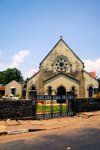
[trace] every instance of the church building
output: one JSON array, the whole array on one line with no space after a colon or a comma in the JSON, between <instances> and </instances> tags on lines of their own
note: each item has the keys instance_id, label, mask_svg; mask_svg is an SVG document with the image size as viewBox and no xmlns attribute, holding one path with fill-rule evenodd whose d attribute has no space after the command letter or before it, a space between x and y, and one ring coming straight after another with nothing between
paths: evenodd
<instances>
[{"instance_id":1,"label":"church building","mask_svg":"<svg viewBox=\"0 0 100 150\"><path fill-rule=\"evenodd\" d=\"M52 49L47 55L41 62L40 64L39 71L33 76L29 79L27 83L26 98L29 99L33 99L37 96L35 95L65 95L71 92L72 91L74 91L77 97L81 98L90 97L94 96L95 92L94 91L95 88L98 88L98 80L93 76L83 69L85 67L83 62L72 50L65 42L62 38L62 36L60 36L60 39Z\"/></svg>"}]
</instances>

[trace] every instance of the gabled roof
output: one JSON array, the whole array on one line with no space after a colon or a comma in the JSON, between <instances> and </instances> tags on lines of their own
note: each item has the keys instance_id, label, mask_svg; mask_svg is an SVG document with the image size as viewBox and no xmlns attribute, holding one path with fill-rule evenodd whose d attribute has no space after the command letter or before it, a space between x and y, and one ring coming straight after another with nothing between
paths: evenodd
<instances>
[{"instance_id":1,"label":"gabled roof","mask_svg":"<svg viewBox=\"0 0 100 150\"><path fill-rule=\"evenodd\" d=\"M85 69L84 72L86 73L97 81L97 77L96 79L93 75L89 74L89 71L88 73Z\"/></svg>"},{"instance_id":2,"label":"gabled roof","mask_svg":"<svg viewBox=\"0 0 100 150\"><path fill-rule=\"evenodd\" d=\"M13 83L14 82L15 82L21 86L21 84L15 80L12 80L12 81L5 85L5 87L9 84Z\"/></svg>"},{"instance_id":3,"label":"gabled roof","mask_svg":"<svg viewBox=\"0 0 100 150\"><path fill-rule=\"evenodd\" d=\"M79 82L81 80L79 80L72 76L64 72L59 72L46 79L43 81L46 81L55 77L61 74L62 74L70 78Z\"/></svg>"},{"instance_id":4,"label":"gabled roof","mask_svg":"<svg viewBox=\"0 0 100 150\"><path fill-rule=\"evenodd\" d=\"M87 72L91 75L95 78L96 78L96 72L95 71L91 72Z\"/></svg>"},{"instance_id":5,"label":"gabled roof","mask_svg":"<svg viewBox=\"0 0 100 150\"><path fill-rule=\"evenodd\" d=\"M49 55L54 49L61 41L66 45L75 56L83 63L84 66L84 63L72 50L65 42L63 39L60 39L56 44L46 56L42 61L41 60L40 66L43 62Z\"/></svg>"},{"instance_id":6,"label":"gabled roof","mask_svg":"<svg viewBox=\"0 0 100 150\"><path fill-rule=\"evenodd\" d=\"M35 72L37 73L35 74L29 78L26 84L33 78L41 71L37 71L39 72Z\"/></svg>"}]
</instances>

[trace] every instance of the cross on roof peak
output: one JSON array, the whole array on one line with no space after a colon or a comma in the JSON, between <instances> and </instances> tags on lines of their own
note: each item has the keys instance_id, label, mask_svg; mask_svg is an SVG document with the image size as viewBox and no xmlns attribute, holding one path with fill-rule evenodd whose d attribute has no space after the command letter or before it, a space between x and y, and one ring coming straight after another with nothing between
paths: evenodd
<instances>
[{"instance_id":1,"label":"cross on roof peak","mask_svg":"<svg viewBox=\"0 0 100 150\"><path fill-rule=\"evenodd\" d=\"M60 38L62 39L63 37L61 34Z\"/></svg>"}]
</instances>

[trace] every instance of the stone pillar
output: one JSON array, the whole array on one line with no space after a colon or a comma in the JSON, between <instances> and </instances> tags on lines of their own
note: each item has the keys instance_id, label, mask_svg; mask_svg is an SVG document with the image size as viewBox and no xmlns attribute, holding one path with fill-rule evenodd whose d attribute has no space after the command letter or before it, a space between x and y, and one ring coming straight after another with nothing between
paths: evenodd
<instances>
[{"instance_id":1,"label":"stone pillar","mask_svg":"<svg viewBox=\"0 0 100 150\"><path fill-rule=\"evenodd\" d=\"M80 71L79 74L80 83L79 86L79 98L84 98L85 96L85 80L84 76L83 71Z\"/></svg>"},{"instance_id":2,"label":"stone pillar","mask_svg":"<svg viewBox=\"0 0 100 150\"><path fill-rule=\"evenodd\" d=\"M43 71L40 67L40 73L38 81L38 89L37 87L38 91L37 89L37 95L44 95L44 91L43 78Z\"/></svg>"},{"instance_id":3,"label":"stone pillar","mask_svg":"<svg viewBox=\"0 0 100 150\"><path fill-rule=\"evenodd\" d=\"M53 89L52 91L52 95L55 95L55 91Z\"/></svg>"},{"instance_id":4,"label":"stone pillar","mask_svg":"<svg viewBox=\"0 0 100 150\"><path fill-rule=\"evenodd\" d=\"M72 73L72 64L70 64L70 73Z\"/></svg>"},{"instance_id":5,"label":"stone pillar","mask_svg":"<svg viewBox=\"0 0 100 150\"><path fill-rule=\"evenodd\" d=\"M26 99L30 98L29 97L29 94L26 89Z\"/></svg>"}]
</instances>

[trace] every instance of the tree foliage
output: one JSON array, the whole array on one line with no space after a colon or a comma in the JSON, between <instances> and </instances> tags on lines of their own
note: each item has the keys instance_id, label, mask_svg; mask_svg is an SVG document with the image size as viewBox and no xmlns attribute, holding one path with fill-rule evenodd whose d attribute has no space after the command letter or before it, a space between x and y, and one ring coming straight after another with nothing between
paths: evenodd
<instances>
[{"instance_id":1,"label":"tree foliage","mask_svg":"<svg viewBox=\"0 0 100 150\"><path fill-rule=\"evenodd\" d=\"M100 78L98 78L98 81L100 85Z\"/></svg>"},{"instance_id":2,"label":"tree foliage","mask_svg":"<svg viewBox=\"0 0 100 150\"><path fill-rule=\"evenodd\" d=\"M23 75L22 77L21 71L16 68L8 68L7 70L0 72L0 82L1 84L5 84L5 85L12 81L12 80L16 80L17 82L22 83L24 82Z\"/></svg>"}]
</instances>

